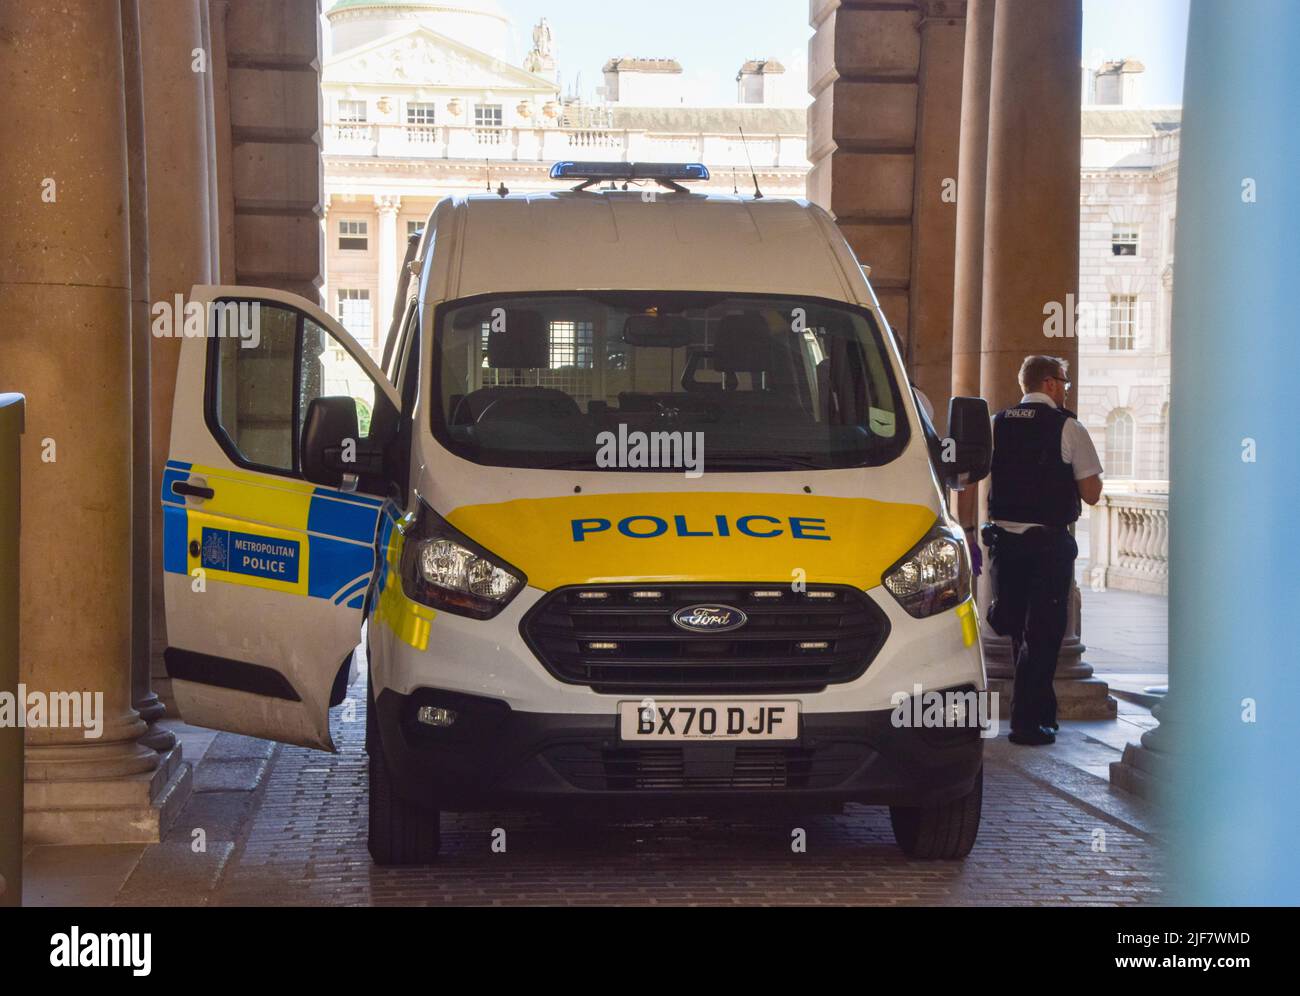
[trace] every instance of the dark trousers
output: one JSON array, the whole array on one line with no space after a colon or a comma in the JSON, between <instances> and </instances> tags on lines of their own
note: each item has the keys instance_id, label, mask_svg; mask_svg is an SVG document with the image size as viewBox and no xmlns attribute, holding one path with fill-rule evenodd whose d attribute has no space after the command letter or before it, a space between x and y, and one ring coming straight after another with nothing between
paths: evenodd
<instances>
[{"instance_id":1,"label":"dark trousers","mask_svg":"<svg viewBox=\"0 0 1300 996\"><path fill-rule=\"evenodd\" d=\"M985 534L990 544L990 575L994 597L988 613L988 622L996 633L1010 638L1015 669L1011 723L1012 731L1024 731L1056 723L1056 699L1053 688L1054 673L1066 627L1070 590L1078 549L1075 540L1065 528L1050 527L1036 528L1017 535L994 527Z\"/></svg>"}]
</instances>

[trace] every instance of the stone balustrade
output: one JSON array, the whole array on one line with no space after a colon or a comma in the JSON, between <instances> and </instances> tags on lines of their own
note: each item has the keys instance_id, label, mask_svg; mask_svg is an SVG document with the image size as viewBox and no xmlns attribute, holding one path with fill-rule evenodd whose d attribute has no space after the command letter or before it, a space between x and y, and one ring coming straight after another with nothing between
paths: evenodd
<instances>
[{"instance_id":1,"label":"stone balustrade","mask_svg":"<svg viewBox=\"0 0 1300 996\"><path fill-rule=\"evenodd\" d=\"M1089 584L1161 595L1168 595L1169 512L1168 481L1127 481L1114 485L1108 483L1100 502L1091 509L1090 530L1090 562L1087 580Z\"/></svg>"},{"instance_id":2,"label":"stone balustrade","mask_svg":"<svg viewBox=\"0 0 1300 996\"><path fill-rule=\"evenodd\" d=\"M712 166L748 167L751 159L756 169L807 169L805 135L748 135L744 144L735 133L701 133L675 134L626 129L542 127L479 127L463 125L389 124L360 122L330 122L325 125L325 154L385 158L430 158L548 162L580 156L607 160L665 162L681 161L704 162Z\"/></svg>"}]
</instances>

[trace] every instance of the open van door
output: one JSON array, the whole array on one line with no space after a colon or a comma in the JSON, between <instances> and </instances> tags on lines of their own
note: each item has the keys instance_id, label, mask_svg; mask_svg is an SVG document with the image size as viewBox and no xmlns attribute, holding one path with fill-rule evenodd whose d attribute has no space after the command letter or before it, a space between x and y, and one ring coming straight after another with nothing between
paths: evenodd
<instances>
[{"instance_id":1,"label":"open van door","mask_svg":"<svg viewBox=\"0 0 1300 996\"><path fill-rule=\"evenodd\" d=\"M303 298L273 289L227 286L195 286L183 315L174 315L173 334L182 335L169 454L162 482L164 587L168 646L164 658L181 714L188 723L333 751L327 715L332 693L358 642L364 601L376 563L375 538L385 490L371 477L353 491L315 485L304 477L301 443L308 406L316 398L346 396L355 398L361 446L374 428L395 423L399 396L371 358L337 321Z\"/></svg>"}]
</instances>

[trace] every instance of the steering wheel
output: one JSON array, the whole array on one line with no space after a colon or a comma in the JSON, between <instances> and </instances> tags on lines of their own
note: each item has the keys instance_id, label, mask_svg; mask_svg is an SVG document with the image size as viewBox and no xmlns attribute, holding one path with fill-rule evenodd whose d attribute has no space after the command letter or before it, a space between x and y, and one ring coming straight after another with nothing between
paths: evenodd
<instances>
[{"instance_id":1,"label":"steering wheel","mask_svg":"<svg viewBox=\"0 0 1300 996\"><path fill-rule=\"evenodd\" d=\"M568 417L575 413L558 399L534 397L515 397L511 398L498 398L489 402L477 416L476 425L491 421L526 421L536 418Z\"/></svg>"}]
</instances>

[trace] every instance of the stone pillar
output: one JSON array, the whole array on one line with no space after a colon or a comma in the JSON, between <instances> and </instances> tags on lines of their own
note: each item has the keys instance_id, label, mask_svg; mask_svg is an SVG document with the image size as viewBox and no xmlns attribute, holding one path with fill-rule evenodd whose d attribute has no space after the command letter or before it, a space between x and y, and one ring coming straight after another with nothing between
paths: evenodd
<instances>
[{"instance_id":1,"label":"stone pillar","mask_svg":"<svg viewBox=\"0 0 1300 996\"><path fill-rule=\"evenodd\" d=\"M885 315L906 354L909 347L909 288L913 239L912 221L917 113L917 83L921 46L918 11L909 7L867 8L844 6L838 0L812 0L809 19L816 32L809 43L809 89L815 100L809 110L808 156L812 166L807 179L808 198L830 211L861 262L872 267L871 280Z\"/></svg>"},{"instance_id":2,"label":"stone pillar","mask_svg":"<svg viewBox=\"0 0 1300 996\"><path fill-rule=\"evenodd\" d=\"M981 324L990 78L992 59L995 0L969 0L964 49L954 273L952 360L952 396L980 396L980 380ZM956 496L957 512L962 521L980 522L987 485L986 481ZM982 620L991 599L988 572L975 581L976 601ZM985 626L981 631L987 658L994 635Z\"/></svg>"},{"instance_id":3,"label":"stone pillar","mask_svg":"<svg viewBox=\"0 0 1300 996\"><path fill-rule=\"evenodd\" d=\"M207 36L210 46L210 64L211 86L209 92L211 108L210 140L213 150L208 162L213 175L209 185L213 188L211 236L213 281L231 285L236 282L235 266L233 150L230 109L229 67L226 39L230 0L207 0ZM245 8L240 6L241 17L248 17Z\"/></svg>"},{"instance_id":4,"label":"stone pillar","mask_svg":"<svg viewBox=\"0 0 1300 996\"><path fill-rule=\"evenodd\" d=\"M980 369L983 256L990 75L991 70L995 0L969 0L966 25L961 98L961 112L952 329L952 396L978 396L980 391Z\"/></svg>"},{"instance_id":5,"label":"stone pillar","mask_svg":"<svg viewBox=\"0 0 1300 996\"><path fill-rule=\"evenodd\" d=\"M995 412L1017 402L1021 395L1017 375L1025 354L1050 353L1068 360L1072 377L1077 378L1077 339L1065 333L1065 319L1057 322L1058 335L1049 335L1048 308L1068 311L1078 289L1080 163L1080 109L1078 85L1082 22L1081 0L996 0L990 84L981 319L980 391ZM1061 718L1109 718L1115 716L1115 702L1081 657L1078 589L1072 585L1069 626L1057 670L1056 688ZM1013 675L1008 642L986 631L985 652L991 678L1005 695Z\"/></svg>"},{"instance_id":6,"label":"stone pillar","mask_svg":"<svg viewBox=\"0 0 1300 996\"><path fill-rule=\"evenodd\" d=\"M913 381L934 404L937 426L944 427L951 387L952 331L960 130L967 3L963 0L928 0L920 4L920 46L911 265L909 278L910 370Z\"/></svg>"},{"instance_id":7,"label":"stone pillar","mask_svg":"<svg viewBox=\"0 0 1300 996\"><path fill-rule=\"evenodd\" d=\"M812 0L809 20L816 30L809 49L809 82L814 101L809 113L809 198L829 210L860 260L872 267L871 280L885 316L898 339L910 377L942 413L949 395L955 214L951 183L956 180L965 0L913 0L909 3L842 3L838 0Z\"/></svg>"},{"instance_id":8,"label":"stone pillar","mask_svg":"<svg viewBox=\"0 0 1300 996\"><path fill-rule=\"evenodd\" d=\"M140 742L166 752L177 744L172 732L152 725L167 712L151 684L151 656L153 593L151 555L153 518L150 386L151 375L150 294L148 248L146 157L139 24L137 0L122 0L123 53L130 216L129 221L130 248L132 461L131 503L132 517L132 679L134 707L150 728Z\"/></svg>"},{"instance_id":9,"label":"stone pillar","mask_svg":"<svg viewBox=\"0 0 1300 996\"><path fill-rule=\"evenodd\" d=\"M319 303L323 254L320 209L323 185L320 109L319 2L282 3L271 0L225 0L224 43L230 153L230 194L233 199L233 276L238 284L279 288ZM217 165L221 170L220 134Z\"/></svg>"},{"instance_id":10,"label":"stone pillar","mask_svg":"<svg viewBox=\"0 0 1300 996\"><path fill-rule=\"evenodd\" d=\"M27 439L22 455L21 676L28 689L52 705L86 697L103 728L87 739L87 724L27 728L25 837L39 843L105 842L158 839L164 808L180 780L155 750L137 742L147 727L133 707L131 655L131 403L128 389L132 376L128 156L121 8L98 0L62 1L0 6L0 38L5 39L0 82L5 107L0 115L0 185L10 193L10 216L0 244L0 312L6 316L6 334L0 337L0 371L28 396ZM60 45L49 44L49 25L58 24Z\"/></svg>"},{"instance_id":11,"label":"stone pillar","mask_svg":"<svg viewBox=\"0 0 1300 996\"><path fill-rule=\"evenodd\" d=\"M1178 185L1173 317L1170 492L1169 695L1153 712L1160 722L1110 768L1112 784L1155 794L1169 815L1170 902L1197 906L1294 905L1300 895L1300 871L1294 859L1295 826L1300 825L1300 794L1294 790L1300 730L1291 711L1300 694L1293 621L1299 601L1291 536L1294 496L1300 487L1300 453L1290 412L1300 360L1292 288L1300 266L1300 193L1294 181L1300 141L1294 128L1277 126L1300 118L1300 8L1285 0L1253 4L1247 20L1235 4L1202 2L1190 6Z\"/></svg>"},{"instance_id":12,"label":"stone pillar","mask_svg":"<svg viewBox=\"0 0 1300 996\"><path fill-rule=\"evenodd\" d=\"M397 254L397 218L401 202L400 196L376 195L374 199L378 213L378 297L375 327L375 343L361 343L366 348L378 353L377 347L383 343L391 320L398 275L397 270L401 259Z\"/></svg>"},{"instance_id":13,"label":"stone pillar","mask_svg":"<svg viewBox=\"0 0 1300 996\"><path fill-rule=\"evenodd\" d=\"M148 184L148 239L150 255L150 297L171 306L177 294L187 299L193 285L213 282L207 126L207 74L211 72L211 58L205 46L200 0L139 0L141 53ZM162 516L158 490L170 447L170 431L180 339L151 337L152 502L152 599L153 609L152 670L154 685L162 699L171 706L170 685L161 657L167 645L162 576Z\"/></svg>"}]
</instances>

